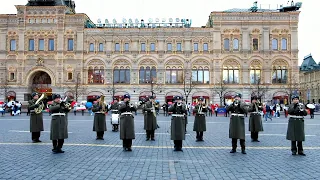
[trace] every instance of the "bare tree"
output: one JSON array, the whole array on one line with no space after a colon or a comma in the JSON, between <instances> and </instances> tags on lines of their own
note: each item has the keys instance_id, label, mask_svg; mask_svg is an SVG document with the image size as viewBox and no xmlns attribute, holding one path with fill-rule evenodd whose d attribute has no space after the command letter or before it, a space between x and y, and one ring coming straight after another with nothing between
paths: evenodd
<instances>
[{"instance_id":1,"label":"bare tree","mask_svg":"<svg viewBox=\"0 0 320 180\"><path fill-rule=\"evenodd\" d=\"M4 102L5 101L7 100L7 96L9 91L9 87L10 89L7 75L7 71L5 68L4 76L1 81L0 91L0 95L4 96L3 97Z\"/></svg>"},{"instance_id":2,"label":"bare tree","mask_svg":"<svg viewBox=\"0 0 320 180\"><path fill-rule=\"evenodd\" d=\"M111 86L107 86L106 88L107 92L109 92L112 97L111 96L112 99L112 101L119 88L116 87L114 82L112 79L112 85Z\"/></svg>"},{"instance_id":3,"label":"bare tree","mask_svg":"<svg viewBox=\"0 0 320 180\"><path fill-rule=\"evenodd\" d=\"M264 84L262 83L260 78L259 77L256 81L256 83L251 85L251 97L256 96L257 96L260 101L262 101L265 96L269 90L269 86L266 84Z\"/></svg>"},{"instance_id":4,"label":"bare tree","mask_svg":"<svg viewBox=\"0 0 320 180\"><path fill-rule=\"evenodd\" d=\"M212 89L212 91L213 95L218 94L220 101L220 107L222 107L224 97L226 92L227 92L228 88L226 85L225 81L221 79L223 78L221 76L220 80L217 80L217 82Z\"/></svg>"},{"instance_id":5,"label":"bare tree","mask_svg":"<svg viewBox=\"0 0 320 180\"><path fill-rule=\"evenodd\" d=\"M71 86L70 85L66 86L68 87L68 91L73 94L75 100L78 101L78 98L82 96L87 94L87 90L86 86L81 83L81 80L80 73L78 73L76 78L75 80L75 84Z\"/></svg>"},{"instance_id":6,"label":"bare tree","mask_svg":"<svg viewBox=\"0 0 320 180\"><path fill-rule=\"evenodd\" d=\"M287 94L288 96L288 104L291 104L291 99L293 95L298 95L297 92L298 94L299 86L300 86L299 83L299 79L296 75L292 75L287 78L287 83L282 86L281 85L281 90Z\"/></svg>"},{"instance_id":7,"label":"bare tree","mask_svg":"<svg viewBox=\"0 0 320 180\"><path fill-rule=\"evenodd\" d=\"M191 92L196 88L197 83L193 82L193 78L191 74L191 71L186 69L185 69L183 74L182 81L183 85L182 83L183 92L184 90L184 94L186 101L186 105L188 102L188 97L189 97Z\"/></svg>"}]
</instances>

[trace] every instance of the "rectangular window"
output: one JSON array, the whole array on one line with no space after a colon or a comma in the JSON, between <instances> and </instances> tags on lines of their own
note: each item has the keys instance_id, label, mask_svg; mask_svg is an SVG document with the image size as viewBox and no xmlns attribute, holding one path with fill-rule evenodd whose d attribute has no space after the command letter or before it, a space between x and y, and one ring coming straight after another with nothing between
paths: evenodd
<instances>
[{"instance_id":1,"label":"rectangular window","mask_svg":"<svg viewBox=\"0 0 320 180\"><path fill-rule=\"evenodd\" d=\"M90 43L89 47L89 51L92 52L94 52L94 44L92 43Z\"/></svg>"},{"instance_id":2,"label":"rectangular window","mask_svg":"<svg viewBox=\"0 0 320 180\"><path fill-rule=\"evenodd\" d=\"M117 43L115 45L115 51L119 52L120 50L120 45L121 44Z\"/></svg>"},{"instance_id":3,"label":"rectangular window","mask_svg":"<svg viewBox=\"0 0 320 180\"><path fill-rule=\"evenodd\" d=\"M253 49L254 51L258 51L259 50L259 46L258 43L259 43L258 39L253 39L252 44L253 42Z\"/></svg>"},{"instance_id":4,"label":"rectangular window","mask_svg":"<svg viewBox=\"0 0 320 180\"><path fill-rule=\"evenodd\" d=\"M177 51L182 51L182 48L181 43L177 43L177 49L176 47Z\"/></svg>"},{"instance_id":5,"label":"rectangular window","mask_svg":"<svg viewBox=\"0 0 320 180\"><path fill-rule=\"evenodd\" d=\"M194 43L194 51L198 51L198 43Z\"/></svg>"},{"instance_id":6,"label":"rectangular window","mask_svg":"<svg viewBox=\"0 0 320 180\"><path fill-rule=\"evenodd\" d=\"M104 46L103 42L102 44L101 42L99 45L99 52L103 52Z\"/></svg>"},{"instance_id":7,"label":"rectangular window","mask_svg":"<svg viewBox=\"0 0 320 180\"><path fill-rule=\"evenodd\" d=\"M14 80L15 78L15 74L14 73L10 73L10 80Z\"/></svg>"},{"instance_id":8,"label":"rectangular window","mask_svg":"<svg viewBox=\"0 0 320 180\"><path fill-rule=\"evenodd\" d=\"M124 51L128 52L129 50L129 43L125 43Z\"/></svg>"},{"instance_id":9,"label":"rectangular window","mask_svg":"<svg viewBox=\"0 0 320 180\"><path fill-rule=\"evenodd\" d=\"M141 43L141 51L146 51L145 43Z\"/></svg>"},{"instance_id":10,"label":"rectangular window","mask_svg":"<svg viewBox=\"0 0 320 180\"><path fill-rule=\"evenodd\" d=\"M34 51L34 39L29 39L29 51Z\"/></svg>"},{"instance_id":11,"label":"rectangular window","mask_svg":"<svg viewBox=\"0 0 320 180\"><path fill-rule=\"evenodd\" d=\"M204 43L203 46L203 51L208 51L208 43Z\"/></svg>"},{"instance_id":12,"label":"rectangular window","mask_svg":"<svg viewBox=\"0 0 320 180\"><path fill-rule=\"evenodd\" d=\"M44 51L44 39L39 39L39 43L38 48L39 51Z\"/></svg>"},{"instance_id":13,"label":"rectangular window","mask_svg":"<svg viewBox=\"0 0 320 180\"><path fill-rule=\"evenodd\" d=\"M12 39L10 42L10 51L16 51L16 40Z\"/></svg>"},{"instance_id":14,"label":"rectangular window","mask_svg":"<svg viewBox=\"0 0 320 180\"><path fill-rule=\"evenodd\" d=\"M68 74L68 80L72 80L73 79L72 75L73 75L70 71Z\"/></svg>"},{"instance_id":15,"label":"rectangular window","mask_svg":"<svg viewBox=\"0 0 320 180\"><path fill-rule=\"evenodd\" d=\"M68 39L68 51L73 51L74 49L74 40L72 39Z\"/></svg>"},{"instance_id":16,"label":"rectangular window","mask_svg":"<svg viewBox=\"0 0 320 180\"><path fill-rule=\"evenodd\" d=\"M155 43L151 43L150 46L150 51L155 51Z\"/></svg>"},{"instance_id":17,"label":"rectangular window","mask_svg":"<svg viewBox=\"0 0 320 180\"><path fill-rule=\"evenodd\" d=\"M55 47L54 43L54 39L49 39L48 48L49 51L54 51L54 45Z\"/></svg>"},{"instance_id":18,"label":"rectangular window","mask_svg":"<svg viewBox=\"0 0 320 180\"><path fill-rule=\"evenodd\" d=\"M173 44L169 43L167 45L167 51L172 51L172 45Z\"/></svg>"}]
</instances>

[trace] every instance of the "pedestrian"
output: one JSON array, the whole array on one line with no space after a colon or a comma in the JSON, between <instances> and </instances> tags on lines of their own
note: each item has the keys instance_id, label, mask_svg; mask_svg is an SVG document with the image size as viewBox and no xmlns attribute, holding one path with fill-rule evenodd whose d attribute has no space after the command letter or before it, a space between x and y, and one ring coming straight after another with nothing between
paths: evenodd
<instances>
[{"instance_id":1,"label":"pedestrian","mask_svg":"<svg viewBox=\"0 0 320 180\"><path fill-rule=\"evenodd\" d=\"M144 130L146 130L146 141L150 140L150 137L152 141L155 141L155 131L157 128L157 117L155 109L155 104L154 97L152 96L150 96L148 100L145 104L143 108L144 114Z\"/></svg>"},{"instance_id":2,"label":"pedestrian","mask_svg":"<svg viewBox=\"0 0 320 180\"><path fill-rule=\"evenodd\" d=\"M291 141L291 147L292 155L296 155L298 151L299 156L300 155L305 156L303 149L302 141L305 141L304 116L308 116L304 105L299 103L299 96L293 94L292 99L293 103L289 105L288 111L289 117L289 119L287 133L286 139Z\"/></svg>"},{"instance_id":3,"label":"pedestrian","mask_svg":"<svg viewBox=\"0 0 320 180\"><path fill-rule=\"evenodd\" d=\"M264 130L263 129L261 114L260 112L264 109L262 109L262 105L259 101L258 103L258 97L256 96L255 95L252 99L252 103L249 109L249 112L251 112L249 120L249 131L251 132L251 136L252 142L260 142L258 139L259 132Z\"/></svg>"},{"instance_id":4,"label":"pedestrian","mask_svg":"<svg viewBox=\"0 0 320 180\"><path fill-rule=\"evenodd\" d=\"M171 140L175 141L174 142L174 151L183 151L182 148L182 141L185 140L185 117L187 109L186 109L185 105L182 104L182 97L180 96L175 96L174 98L175 102L174 105L171 106L168 111L172 113L171 124Z\"/></svg>"},{"instance_id":5,"label":"pedestrian","mask_svg":"<svg viewBox=\"0 0 320 180\"><path fill-rule=\"evenodd\" d=\"M217 118L218 112L218 106L215 106L214 110L216 115Z\"/></svg>"},{"instance_id":6,"label":"pedestrian","mask_svg":"<svg viewBox=\"0 0 320 180\"><path fill-rule=\"evenodd\" d=\"M37 105L36 103L39 98L39 94L35 92L31 95L33 99L28 101L28 108L30 111L30 130L32 138L33 143L37 143L40 142L41 131L44 131L43 120L43 115L42 111L37 114L35 110L40 107L40 101Z\"/></svg>"},{"instance_id":7,"label":"pedestrian","mask_svg":"<svg viewBox=\"0 0 320 180\"><path fill-rule=\"evenodd\" d=\"M107 106L104 102L104 95L102 99L101 96L98 96L97 99L97 103L93 105L92 111L96 114L94 116L93 131L96 131L96 140L104 140L104 132L107 131L106 122L106 117L105 113L106 113Z\"/></svg>"},{"instance_id":8,"label":"pedestrian","mask_svg":"<svg viewBox=\"0 0 320 180\"><path fill-rule=\"evenodd\" d=\"M134 119L134 117L131 111L136 111L136 109L132 103L130 103L130 96L129 94L125 94L123 98L123 103L119 105L120 119L120 139L123 140L123 150L126 151L132 151L132 140L135 139Z\"/></svg>"},{"instance_id":9,"label":"pedestrian","mask_svg":"<svg viewBox=\"0 0 320 180\"><path fill-rule=\"evenodd\" d=\"M196 115L195 114L195 119L194 124L193 131L196 131L196 141L203 141L203 132L206 131L206 118L205 113L207 112L207 108L203 102L204 98L203 97L199 97L198 100L198 104L196 105L194 110L193 110Z\"/></svg>"},{"instance_id":10,"label":"pedestrian","mask_svg":"<svg viewBox=\"0 0 320 180\"><path fill-rule=\"evenodd\" d=\"M244 115L246 112L245 104L242 102L241 101L241 94L236 94L234 98L235 99L233 103L227 108L227 112L231 112L230 122L229 127L229 138L233 139L232 140L232 151L231 149L230 153L236 153L237 143L238 138L240 140L241 150L242 154L246 154L245 147L245 130Z\"/></svg>"},{"instance_id":11,"label":"pedestrian","mask_svg":"<svg viewBox=\"0 0 320 180\"><path fill-rule=\"evenodd\" d=\"M66 119L66 112L70 111L69 110L67 106L66 108L66 103L61 101L61 96L58 94L54 94L52 95L53 101L52 105L50 105L49 109L51 112L51 125L50 136L50 140L52 140L53 147L52 152L55 153L65 153L62 149L64 143L64 139L68 139L68 127Z\"/></svg>"}]
</instances>

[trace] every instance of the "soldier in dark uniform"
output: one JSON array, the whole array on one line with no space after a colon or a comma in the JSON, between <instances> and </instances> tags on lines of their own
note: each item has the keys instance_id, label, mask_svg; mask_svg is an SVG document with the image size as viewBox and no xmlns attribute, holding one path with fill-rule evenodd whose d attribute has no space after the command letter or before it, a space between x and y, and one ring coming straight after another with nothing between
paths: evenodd
<instances>
[{"instance_id":1,"label":"soldier in dark uniform","mask_svg":"<svg viewBox=\"0 0 320 180\"><path fill-rule=\"evenodd\" d=\"M110 108L110 109L113 115L115 113L117 114L119 113L118 110L119 105L118 100L117 98L113 98L113 103ZM111 131L117 132L119 129L119 125L117 124L112 124L113 126L113 130Z\"/></svg>"},{"instance_id":2,"label":"soldier in dark uniform","mask_svg":"<svg viewBox=\"0 0 320 180\"><path fill-rule=\"evenodd\" d=\"M103 135L104 137L104 132L107 131L106 122L106 115L105 115L107 108L105 103L103 101L102 103L99 95L97 98L97 103L93 105L92 110L95 114L94 116L93 131L96 131L96 140L104 140Z\"/></svg>"},{"instance_id":3,"label":"soldier in dark uniform","mask_svg":"<svg viewBox=\"0 0 320 180\"><path fill-rule=\"evenodd\" d=\"M61 102L61 96L58 94L53 94L52 99L53 97L53 103L49 107L50 112L52 113L51 116L52 118L51 123L50 140L52 140L53 147L52 151L55 153L65 153L62 149L64 143L64 139L68 139L68 130L66 118L66 113L70 110L65 106L65 102Z\"/></svg>"},{"instance_id":4,"label":"soldier in dark uniform","mask_svg":"<svg viewBox=\"0 0 320 180\"><path fill-rule=\"evenodd\" d=\"M185 105L182 104L182 97L178 96L176 96L175 98L174 96L175 104L171 106L167 111L172 113L171 124L171 140L175 141L174 142L174 151L183 151L182 148L182 141L185 140L185 117L186 109Z\"/></svg>"},{"instance_id":5,"label":"soldier in dark uniform","mask_svg":"<svg viewBox=\"0 0 320 180\"><path fill-rule=\"evenodd\" d=\"M32 95L33 99L28 102L28 111L29 109L31 114L30 117L30 131L32 135L32 139L33 143L36 143L41 142L39 139L42 131L44 130L43 121L43 116L42 112L38 114L35 113L35 108L38 108L39 106L39 104L35 104L39 97L38 93L33 92Z\"/></svg>"},{"instance_id":6,"label":"soldier in dark uniform","mask_svg":"<svg viewBox=\"0 0 320 180\"><path fill-rule=\"evenodd\" d=\"M286 139L291 141L291 147L292 155L296 155L298 151L299 156L300 155L305 156L304 152L303 151L302 141L305 141L304 121L304 116L307 116L307 113L303 104L299 104L299 96L295 95L292 98L293 103L289 105L288 112L289 115L289 119L287 133Z\"/></svg>"},{"instance_id":7,"label":"soldier in dark uniform","mask_svg":"<svg viewBox=\"0 0 320 180\"><path fill-rule=\"evenodd\" d=\"M249 120L249 131L251 132L251 136L252 142L259 142L258 137L259 132L264 130L263 129L262 120L260 112L263 110L262 105L262 104L257 102L258 98L259 97L255 96L252 99L252 103L249 109L249 112L251 112Z\"/></svg>"},{"instance_id":8,"label":"soldier in dark uniform","mask_svg":"<svg viewBox=\"0 0 320 180\"><path fill-rule=\"evenodd\" d=\"M229 138L232 138L232 149L230 152L230 153L234 153L236 152L237 144L237 139L240 139L241 150L242 154L246 154L245 147L245 130L244 115L247 110L246 109L244 105L245 104L240 101L241 99L241 94L236 94L234 102L229 106L227 108L227 112L231 112L230 122L229 127Z\"/></svg>"},{"instance_id":9,"label":"soldier in dark uniform","mask_svg":"<svg viewBox=\"0 0 320 180\"><path fill-rule=\"evenodd\" d=\"M193 111L193 113L195 113L196 114L194 124L193 131L196 131L197 134L196 137L197 140L195 141L203 141L203 132L206 131L206 122L205 113L207 112L207 108L203 103L203 97L199 97L198 99L198 103L195 107Z\"/></svg>"},{"instance_id":10,"label":"soldier in dark uniform","mask_svg":"<svg viewBox=\"0 0 320 180\"><path fill-rule=\"evenodd\" d=\"M129 94L125 94L123 98L123 103L120 104L118 108L120 113L120 139L123 140L123 150L126 151L132 151L131 146L132 148L132 139L135 139L134 121L134 117L131 111L136 111L136 109L133 104L130 103L130 96Z\"/></svg>"},{"instance_id":11,"label":"soldier in dark uniform","mask_svg":"<svg viewBox=\"0 0 320 180\"><path fill-rule=\"evenodd\" d=\"M157 128L157 116L155 106L154 96L150 96L149 98L149 102L148 100L143 107L144 115L144 128L146 131L146 141L150 140L150 137L152 141L155 141L155 131Z\"/></svg>"}]
</instances>

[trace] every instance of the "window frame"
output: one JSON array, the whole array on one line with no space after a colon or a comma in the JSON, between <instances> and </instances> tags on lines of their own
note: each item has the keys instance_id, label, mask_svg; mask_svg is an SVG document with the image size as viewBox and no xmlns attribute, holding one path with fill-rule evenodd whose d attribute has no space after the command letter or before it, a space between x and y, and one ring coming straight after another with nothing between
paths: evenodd
<instances>
[{"instance_id":1,"label":"window frame","mask_svg":"<svg viewBox=\"0 0 320 180\"><path fill-rule=\"evenodd\" d=\"M130 47L129 43L125 43L124 46L124 50L125 52L129 52L130 48Z\"/></svg>"},{"instance_id":2,"label":"window frame","mask_svg":"<svg viewBox=\"0 0 320 180\"><path fill-rule=\"evenodd\" d=\"M224 38L223 43L224 47L223 45L224 51L230 51L230 39L228 38Z\"/></svg>"},{"instance_id":3,"label":"window frame","mask_svg":"<svg viewBox=\"0 0 320 180\"><path fill-rule=\"evenodd\" d=\"M259 39L257 38L253 38L252 41L252 50L255 51L259 51Z\"/></svg>"},{"instance_id":4,"label":"window frame","mask_svg":"<svg viewBox=\"0 0 320 180\"><path fill-rule=\"evenodd\" d=\"M67 42L68 48L67 46L67 51L74 51L74 39L72 38L68 38Z\"/></svg>"},{"instance_id":5,"label":"window frame","mask_svg":"<svg viewBox=\"0 0 320 180\"><path fill-rule=\"evenodd\" d=\"M238 38L234 38L232 42L232 47L233 51L239 51L240 50L239 45L239 39ZM235 41L237 41L237 44L236 42L237 49L235 49Z\"/></svg>"},{"instance_id":6,"label":"window frame","mask_svg":"<svg viewBox=\"0 0 320 180\"><path fill-rule=\"evenodd\" d=\"M196 41L194 44L193 42L193 50L194 52L198 52L199 50L199 45Z\"/></svg>"},{"instance_id":7,"label":"window frame","mask_svg":"<svg viewBox=\"0 0 320 180\"><path fill-rule=\"evenodd\" d=\"M34 39L29 39L29 45L28 43L29 47L28 45L28 51L35 51L35 43ZM32 42L32 43L31 44L31 42Z\"/></svg>"},{"instance_id":8,"label":"window frame","mask_svg":"<svg viewBox=\"0 0 320 180\"><path fill-rule=\"evenodd\" d=\"M240 84L240 68L224 68L222 74L223 80L225 84ZM238 75L237 83L235 80L235 71L237 71ZM228 72L227 79L225 79L224 75L224 71L227 71ZM232 77L233 75L232 79L233 79L231 83L230 78L230 73L232 70Z\"/></svg>"},{"instance_id":9,"label":"window frame","mask_svg":"<svg viewBox=\"0 0 320 180\"><path fill-rule=\"evenodd\" d=\"M142 52L146 52L146 44L145 43L141 43L140 46L140 51Z\"/></svg>"},{"instance_id":10,"label":"window frame","mask_svg":"<svg viewBox=\"0 0 320 180\"><path fill-rule=\"evenodd\" d=\"M272 84L287 84L288 82L288 74L289 72L287 67L285 66L279 66L275 67L275 65L272 70ZM279 70L281 74L281 79L279 79L278 74ZM286 79L284 79L284 78L286 74ZM275 75L275 80L274 77L274 73Z\"/></svg>"},{"instance_id":11,"label":"window frame","mask_svg":"<svg viewBox=\"0 0 320 180\"><path fill-rule=\"evenodd\" d=\"M150 50L151 52L155 52L156 47L155 49L155 43L150 43Z\"/></svg>"},{"instance_id":12,"label":"window frame","mask_svg":"<svg viewBox=\"0 0 320 180\"><path fill-rule=\"evenodd\" d=\"M287 38L281 38L281 50L283 51L287 51L288 49L288 42ZM282 42L285 40L285 43ZM285 49L284 47L285 44Z\"/></svg>"},{"instance_id":13,"label":"window frame","mask_svg":"<svg viewBox=\"0 0 320 180\"><path fill-rule=\"evenodd\" d=\"M131 82L131 69L129 68L119 67L121 68L115 67L113 69L113 82L114 84L130 84ZM124 77L125 81L122 83L121 80L121 71L124 71ZM119 82L115 82L116 78L115 80L115 72L118 71L117 74L118 72L118 78ZM126 76L129 75L129 77Z\"/></svg>"},{"instance_id":14,"label":"window frame","mask_svg":"<svg viewBox=\"0 0 320 180\"><path fill-rule=\"evenodd\" d=\"M68 72L67 75L67 80L69 81L73 80L73 73L72 72ZM70 76L71 73L71 78Z\"/></svg>"},{"instance_id":15,"label":"window frame","mask_svg":"<svg viewBox=\"0 0 320 180\"><path fill-rule=\"evenodd\" d=\"M209 52L209 48L208 43L203 43L203 51L205 52Z\"/></svg>"},{"instance_id":16,"label":"window frame","mask_svg":"<svg viewBox=\"0 0 320 180\"><path fill-rule=\"evenodd\" d=\"M115 43L114 49L115 47L114 51L116 52L120 52L121 51L120 44L121 43Z\"/></svg>"},{"instance_id":17,"label":"window frame","mask_svg":"<svg viewBox=\"0 0 320 180\"><path fill-rule=\"evenodd\" d=\"M262 71L261 68L251 68L249 74L250 72L250 84L256 84L254 85L258 84L258 79L262 80L261 79L261 75ZM251 82L252 76L251 75L251 71L254 71L253 75L254 73L254 82ZM259 76L257 79L257 72L259 72Z\"/></svg>"},{"instance_id":18,"label":"window frame","mask_svg":"<svg viewBox=\"0 0 320 180\"><path fill-rule=\"evenodd\" d=\"M172 51L172 43L167 43L167 51L170 52Z\"/></svg>"},{"instance_id":19,"label":"window frame","mask_svg":"<svg viewBox=\"0 0 320 180\"><path fill-rule=\"evenodd\" d=\"M17 47L16 43L17 43L16 39L11 39L10 42L10 51L16 51L16 47ZM13 44L14 41L14 46Z\"/></svg>"},{"instance_id":20,"label":"window frame","mask_svg":"<svg viewBox=\"0 0 320 180\"><path fill-rule=\"evenodd\" d=\"M165 75L165 84L177 85L182 84L183 84L183 79L180 83L179 80L179 71L182 75L182 77L184 76L184 72L183 69L177 68L166 68ZM174 83L172 82L173 78L172 79L174 71L176 75L176 83ZM170 75L170 80L168 83L167 72L171 72L169 73Z\"/></svg>"},{"instance_id":21,"label":"window frame","mask_svg":"<svg viewBox=\"0 0 320 180\"><path fill-rule=\"evenodd\" d=\"M176 51L181 52L182 52L182 43L179 42L178 44L177 42ZM180 45L180 49L179 47Z\"/></svg>"},{"instance_id":22,"label":"window frame","mask_svg":"<svg viewBox=\"0 0 320 180\"><path fill-rule=\"evenodd\" d=\"M103 43L99 43L99 52L103 52L104 50L104 44Z\"/></svg>"},{"instance_id":23,"label":"window frame","mask_svg":"<svg viewBox=\"0 0 320 180\"><path fill-rule=\"evenodd\" d=\"M44 51L45 49L45 40L43 39L39 39L38 42L38 51ZM42 43L42 50L41 47L41 41Z\"/></svg>"},{"instance_id":24,"label":"window frame","mask_svg":"<svg viewBox=\"0 0 320 180\"><path fill-rule=\"evenodd\" d=\"M52 38L51 37L48 41L48 51L55 51L55 40ZM51 41L53 43L51 48Z\"/></svg>"}]
</instances>

